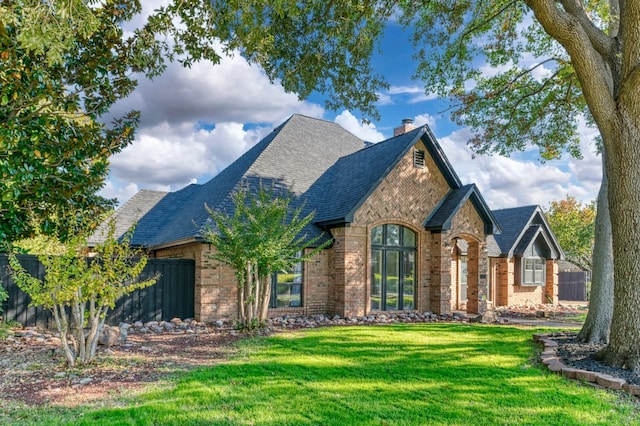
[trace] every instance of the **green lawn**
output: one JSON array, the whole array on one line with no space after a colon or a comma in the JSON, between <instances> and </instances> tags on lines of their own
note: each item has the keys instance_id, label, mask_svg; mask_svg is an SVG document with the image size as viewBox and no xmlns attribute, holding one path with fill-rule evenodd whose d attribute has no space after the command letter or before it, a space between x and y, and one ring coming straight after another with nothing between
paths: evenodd
<instances>
[{"instance_id":1,"label":"green lawn","mask_svg":"<svg viewBox=\"0 0 640 426\"><path fill-rule=\"evenodd\" d=\"M618 425L640 424L640 413L631 398L570 382L547 372L534 361L537 348L530 339L534 330L511 327L452 324L413 324L370 327L344 327L324 328L250 339L239 342L238 355L228 363L186 374L170 385L142 394L134 400L120 401L120 408L62 410L14 411L9 421L15 424L20 416L26 424L147 425L434 425Z\"/></svg>"}]
</instances>

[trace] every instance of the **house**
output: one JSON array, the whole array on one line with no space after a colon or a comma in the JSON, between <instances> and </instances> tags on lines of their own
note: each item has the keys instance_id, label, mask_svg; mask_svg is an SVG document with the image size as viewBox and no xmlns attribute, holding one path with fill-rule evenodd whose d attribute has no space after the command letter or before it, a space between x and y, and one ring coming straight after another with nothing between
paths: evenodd
<instances>
[{"instance_id":1,"label":"house","mask_svg":"<svg viewBox=\"0 0 640 426\"><path fill-rule=\"evenodd\" d=\"M393 138L374 144L364 142L334 123L294 114L270 134L207 183L189 186L172 193L140 192L118 210L115 218L124 224L138 221L132 243L147 249L152 256L160 258L186 258L195 260L195 310L197 319L206 322L236 317L237 287L233 270L210 257L214 248L202 241L201 230L209 223L205 206L230 211L233 207L231 194L243 185L271 184L291 189L296 203L303 203L307 212L315 211L314 223L305 230L310 236L323 235L333 243L307 263L273 277L270 316L323 314L357 316L378 312L423 311L447 313L460 308L475 314L495 305L513 303L521 294L543 301L547 295L558 296L555 260L562 256L540 210L533 210L517 233L505 211L491 212L475 184L463 185L428 127L415 128L408 119L397 129ZM529 259L543 259L544 280L540 282L540 261ZM501 231L501 220L506 220L507 227ZM534 281L529 285L530 271Z\"/></svg>"},{"instance_id":2,"label":"house","mask_svg":"<svg viewBox=\"0 0 640 426\"><path fill-rule=\"evenodd\" d=\"M496 210L492 212L500 224L502 232L493 236L495 243L490 245L490 270L493 278L491 282L496 284L490 286L490 292L494 292L497 305L553 303L558 304L558 260L563 259L563 253L540 207L534 205L507 209Z\"/></svg>"}]
</instances>

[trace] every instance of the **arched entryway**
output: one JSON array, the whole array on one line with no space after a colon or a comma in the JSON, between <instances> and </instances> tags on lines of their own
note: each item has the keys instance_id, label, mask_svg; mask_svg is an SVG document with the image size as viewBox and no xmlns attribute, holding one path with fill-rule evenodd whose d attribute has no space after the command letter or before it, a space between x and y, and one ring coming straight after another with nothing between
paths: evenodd
<instances>
[{"instance_id":1,"label":"arched entryway","mask_svg":"<svg viewBox=\"0 0 640 426\"><path fill-rule=\"evenodd\" d=\"M445 235L436 232L432 237L432 257L434 262L432 268L430 292L431 296L431 310L438 313L449 313L455 310L461 310L470 313L480 313L485 311L489 295L487 273L487 256L484 242L480 241L475 236L465 234Z\"/></svg>"}]
</instances>

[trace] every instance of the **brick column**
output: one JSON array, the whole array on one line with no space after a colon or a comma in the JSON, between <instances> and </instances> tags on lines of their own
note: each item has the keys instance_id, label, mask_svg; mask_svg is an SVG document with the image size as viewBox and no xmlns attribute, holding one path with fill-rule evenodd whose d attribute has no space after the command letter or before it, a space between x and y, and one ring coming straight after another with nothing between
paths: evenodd
<instances>
[{"instance_id":1,"label":"brick column","mask_svg":"<svg viewBox=\"0 0 640 426\"><path fill-rule=\"evenodd\" d=\"M431 280L430 291L430 310L435 313L440 314L449 314L451 310L451 248L444 247L443 234L439 233L433 233L431 240L431 255L430 276Z\"/></svg>"},{"instance_id":2,"label":"brick column","mask_svg":"<svg viewBox=\"0 0 640 426\"><path fill-rule=\"evenodd\" d=\"M365 227L350 226L331 230L334 237L334 254L333 258L334 274L334 313L343 316L364 316L368 302L367 281L369 274L367 270L367 232Z\"/></svg>"},{"instance_id":3,"label":"brick column","mask_svg":"<svg viewBox=\"0 0 640 426\"><path fill-rule=\"evenodd\" d=\"M558 266L556 261L552 259L546 259L546 275L544 295L545 299L543 303L551 303L557 306L558 302Z\"/></svg>"},{"instance_id":4,"label":"brick column","mask_svg":"<svg viewBox=\"0 0 640 426\"><path fill-rule=\"evenodd\" d=\"M485 245L481 245L477 242L469 242L467 253L468 258L467 269L467 312L472 313L481 313L486 311L488 291L487 268L487 257L482 249Z\"/></svg>"}]
</instances>

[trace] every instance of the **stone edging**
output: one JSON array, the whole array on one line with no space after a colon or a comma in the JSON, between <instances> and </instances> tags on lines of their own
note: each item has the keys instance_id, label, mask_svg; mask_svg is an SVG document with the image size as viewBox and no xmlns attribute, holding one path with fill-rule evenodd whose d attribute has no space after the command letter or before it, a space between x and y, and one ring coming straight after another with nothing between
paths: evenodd
<instances>
[{"instance_id":1,"label":"stone edging","mask_svg":"<svg viewBox=\"0 0 640 426\"><path fill-rule=\"evenodd\" d=\"M549 334L537 333L532 336L534 341L543 345L543 349L540 356L540 362L546 365L549 371L563 376L568 379L584 382L588 382L607 389L616 390L621 390L635 396L640 396L640 385L628 384L625 379L617 378L608 374L573 368L563 364L557 354L558 342L551 338Z\"/></svg>"}]
</instances>

